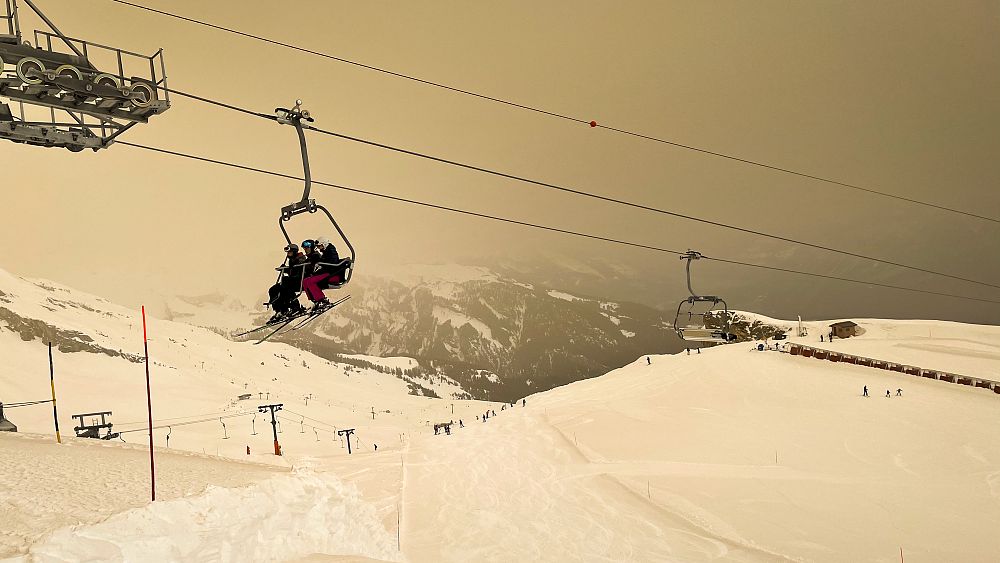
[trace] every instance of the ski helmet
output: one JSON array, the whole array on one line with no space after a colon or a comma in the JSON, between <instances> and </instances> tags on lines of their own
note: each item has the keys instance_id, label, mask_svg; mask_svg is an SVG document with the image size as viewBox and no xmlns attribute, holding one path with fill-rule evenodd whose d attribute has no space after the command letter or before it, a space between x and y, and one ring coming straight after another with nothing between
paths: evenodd
<instances>
[{"instance_id":1,"label":"ski helmet","mask_svg":"<svg viewBox=\"0 0 1000 563\"><path fill-rule=\"evenodd\" d=\"M317 239L316 243L321 246L329 246L330 244L330 239L326 237L321 237Z\"/></svg>"},{"instance_id":2,"label":"ski helmet","mask_svg":"<svg viewBox=\"0 0 1000 563\"><path fill-rule=\"evenodd\" d=\"M298 245L294 244L290 244L285 247L284 248L285 252L296 252L300 251Z\"/></svg>"},{"instance_id":3,"label":"ski helmet","mask_svg":"<svg viewBox=\"0 0 1000 563\"><path fill-rule=\"evenodd\" d=\"M302 240L301 247L305 249L309 249L314 246L314 241L310 239L307 239L303 241Z\"/></svg>"}]
</instances>

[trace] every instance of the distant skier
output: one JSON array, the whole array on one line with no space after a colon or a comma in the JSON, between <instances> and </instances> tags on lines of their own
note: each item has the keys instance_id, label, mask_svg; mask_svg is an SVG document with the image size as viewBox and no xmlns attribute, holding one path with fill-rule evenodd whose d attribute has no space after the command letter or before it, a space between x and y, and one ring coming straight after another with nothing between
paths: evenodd
<instances>
[{"instance_id":1,"label":"distant skier","mask_svg":"<svg viewBox=\"0 0 1000 563\"><path fill-rule=\"evenodd\" d=\"M526 405L526 399L522 398L522 407L525 407Z\"/></svg>"},{"instance_id":2,"label":"distant skier","mask_svg":"<svg viewBox=\"0 0 1000 563\"><path fill-rule=\"evenodd\" d=\"M686 348L686 351L687 355L690 355L690 348Z\"/></svg>"},{"instance_id":3,"label":"distant skier","mask_svg":"<svg viewBox=\"0 0 1000 563\"><path fill-rule=\"evenodd\" d=\"M698 348L696 348L696 353L699 354L700 354L700 347Z\"/></svg>"},{"instance_id":4,"label":"distant skier","mask_svg":"<svg viewBox=\"0 0 1000 563\"><path fill-rule=\"evenodd\" d=\"M494 416L495 418L496 414L495 410L490 411L492 412L492 416Z\"/></svg>"},{"instance_id":5,"label":"distant skier","mask_svg":"<svg viewBox=\"0 0 1000 563\"><path fill-rule=\"evenodd\" d=\"M501 411L504 411L506 408L506 404L504 404L501 409Z\"/></svg>"},{"instance_id":6,"label":"distant skier","mask_svg":"<svg viewBox=\"0 0 1000 563\"><path fill-rule=\"evenodd\" d=\"M896 396L901 396L901 392L902 392L901 388L897 388Z\"/></svg>"},{"instance_id":7,"label":"distant skier","mask_svg":"<svg viewBox=\"0 0 1000 563\"><path fill-rule=\"evenodd\" d=\"M867 386L865 385L863 389L863 395L864 397L868 397L869 395Z\"/></svg>"},{"instance_id":8,"label":"distant skier","mask_svg":"<svg viewBox=\"0 0 1000 563\"><path fill-rule=\"evenodd\" d=\"M886 397L891 398L891 395L890 390L887 390L886 393Z\"/></svg>"},{"instance_id":9,"label":"distant skier","mask_svg":"<svg viewBox=\"0 0 1000 563\"><path fill-rule=\"evenodd\" d=\"M459 422L459 426L460 428L464 428L464 423L462 419L460 419Z\"/></svg>"},{"instance_id":10,"label":"distant skier","mask_svg":"<svg viewBox=\"0 0 1000 563\"><path fill-rule=\"evenodd\" d=\"M374 451L377 452L378 447L376 443L375 445L373 442Z\"/></svg>"},{"instance_id":11,"label":"distant skier","mask_svg":"<svg viewBox=\"0 0 1000 563\"><path fill-rule=\"evenodd\" d=\"M821 342L824 342L824 336L821 334L820 336Z\"/></svg>"},{"instance_id":12,"label":"distant skier","mask_svg":"<svg viewBox=\"0 0 1000 563\"><path fill-rule=\"evenodd\" d=\"M645 358L647 359L647 365L651 365L651 361L650 357Z\"/></svg>"}]
</instances>

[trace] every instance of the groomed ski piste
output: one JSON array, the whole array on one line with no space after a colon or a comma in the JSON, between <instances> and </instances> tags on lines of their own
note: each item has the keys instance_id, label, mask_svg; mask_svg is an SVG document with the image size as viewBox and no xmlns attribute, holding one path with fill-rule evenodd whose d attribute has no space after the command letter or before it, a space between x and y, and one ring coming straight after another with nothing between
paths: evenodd
<instances>
[{"instance_id":1,"label":"groomed ski piste","mask_svg":"<svg viewBox=\"0 0 1000 563\"><path fill-rule=\"evenodd\" d=\"M50 403L5 410L20 431L0 436L0 557L24 561L755 561L989 562L1000 552L1000 396L992 391L863 367L801 358L740 343L667 356L644 356L603 376L527 397L525 406L409 396L405 383L388 374L336 364L280 343L236 343L203 328L149 319L154 426L158 500L150 503L144 370L140 313L58 285L0 273L0 399L7 403L49 398L47 338L57 342L54 358L62 444L55 444ZM866 332L859 337L820 344L829 322L808 322L809 336L789 339L849 353L995 379L1000 373L1000 327L943 322L854 319ZM112 421L128 443L73 438L71 414L113 410ZM273 456L270 423L256 406L280 402L282 456ZM334 429L355 428L358 440L351 455ZM451 435L433 435L432 424L455 420ZM497 413L484 422L476 418L488 409Z\"/></svg>"}]
</instances>

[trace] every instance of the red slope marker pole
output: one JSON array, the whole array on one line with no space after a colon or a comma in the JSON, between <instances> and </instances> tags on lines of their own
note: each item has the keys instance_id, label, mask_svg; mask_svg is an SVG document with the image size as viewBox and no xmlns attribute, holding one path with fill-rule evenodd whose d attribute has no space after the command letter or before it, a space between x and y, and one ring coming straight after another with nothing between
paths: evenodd
<instances>
[{"instance_id":1,"label":"red slope marker pole","mask_svg":"<svg viewBox=\"0 0 1000 563\"><path fill-rule=\"evenodd\" d=\"M155 502L155 476L154 461L152 423L151 400L150 377L148 346L145 309L142 305L143 333L146 377L147 397L148 419L148 426L150 453L151 494L151 500Z\"/></svg>"}]
</instances>

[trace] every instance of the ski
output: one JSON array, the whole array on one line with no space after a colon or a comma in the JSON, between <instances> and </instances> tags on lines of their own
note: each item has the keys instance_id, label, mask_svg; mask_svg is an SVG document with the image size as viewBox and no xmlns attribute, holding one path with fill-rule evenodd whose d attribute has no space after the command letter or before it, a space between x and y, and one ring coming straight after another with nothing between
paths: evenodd
<instances>
[{"instance_id":1,"label":"ski","mask_svg":"<svg viewBox=\"0 0 1000 563\"><path fill-rule=\"evenodd\" d=\"M334 302L329 306L318 312L301 314L289 319L274 330L253 344L259 344L266 341L275 336L279 336L301 328L316 318L352 297L349 295ZM307 317L289 329L281 332L291 323L303 316Z\"/></svg>"},{"instance_id":2,"label":"ski","mask_svg":"<svg viewBox=\"0 0 1000 563\"><path fill-rule=\"evenodd\" d=\"M252 334L271 327L276 326L284 321L274 321L276 322L269 323L238 334L233 334L231 338L238 338Z\"/></svg>"},{"instance_id":3,"label":"ski","mask_svg":"<svg viewBox=\"0 0 1000 563\"><path fill-rule=\"evenodd\" d=\"M283 329L296 320L308 314L306 313L302 313L279 322L277 328L270 332L258 341L254 343L256 345L266 341Z\"/></svg>"},{"instance_id":4,"label":"ski","mask_svg":"<svg viewBox=\"0 0 1000 563\"><path fill-rule=\"evenodd\" d=\"M350 299L352 295L348 295L332 303L328 306L317 312L309 314L307 318L301 321L288 330L287 333L302 328L323 314L331 310L338 305Z\"/></svg>"},{"instance_id":5,"label":"ski","mask_svg":"<svg viewBox=\"0 0 1000 563\"><path fill-rule=\"evenodd\" d=\"M232 335L232 338L237 338L249 335L281 324L287 321L299 318L308 313L304 312L294 316L291 318L283 318L274 322L270 322L250 330L240 333Z\"/></svg>"}]
</instances>

